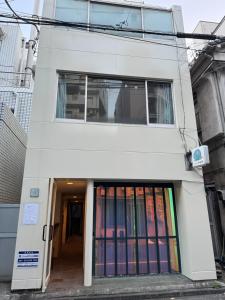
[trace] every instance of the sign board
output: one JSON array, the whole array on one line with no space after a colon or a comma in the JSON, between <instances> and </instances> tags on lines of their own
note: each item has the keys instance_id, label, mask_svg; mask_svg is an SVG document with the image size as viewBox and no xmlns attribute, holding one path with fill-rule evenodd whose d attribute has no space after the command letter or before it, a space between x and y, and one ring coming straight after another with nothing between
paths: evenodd
<instances>
[{"instance_id":1,"label":"sign board","mask_svg":"<svg viewBox=\"0 0 225 300\"><path fill-rule=\"evenodd\" d=\"M17 263L17 267L19 268L23 268L38 267L39 261L39 251L20 251L18 252Z\"/></svg>"},{"instance_id":2,"label":"sign board","mask_svg":"<svg viewBox=\"0 0 225 300\"><path fill-rule=\"evenodd\" d=\"M37 203L28 203L24 204L23 220L23 224L26 225L36 225L38 221L39 211L39 204Z\"/></svg>"},{"instance_id":3,"label":"sign board","mask_svg":"<svg viewBox=\"0 0 225 300\"><path fill-rule=\"evenodd\" d=\"M192 155L192 166L195 167L202 167L207 165L208 163L209 165L209 155L208 146L202 145L204 146L202 146L195 148L191 151Z\"/></svg>"}]
</instances>

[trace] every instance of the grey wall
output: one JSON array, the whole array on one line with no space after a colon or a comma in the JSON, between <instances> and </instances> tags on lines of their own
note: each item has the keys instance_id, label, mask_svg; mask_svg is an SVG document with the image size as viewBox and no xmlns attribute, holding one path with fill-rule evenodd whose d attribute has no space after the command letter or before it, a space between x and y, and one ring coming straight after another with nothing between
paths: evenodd
<instances>
[{"instance_id":1,"label":"grey wall","mask_svg":"<svg viewBox=\"0 0 225 300\"><path fill-rule=\"evenodd\" d=\"M22 182L23 177L24 165L26 150L26 142L27 138L25 133L12 113L7 107L0 103L0 203L19 203L20 201Z\"/></svg>"},{"instance_id":2,"label":"grey wall","mask_svg":"<svg viewBox=\"0 0 225 300\"><path fill-rule=\"evenodd\" d=\"M0 281L6 281L11 280L12 275L14 255L16 238L17 227L18 221L19 209L19 205L13 204L0 204Z\"/></svg>"}]
</instances>

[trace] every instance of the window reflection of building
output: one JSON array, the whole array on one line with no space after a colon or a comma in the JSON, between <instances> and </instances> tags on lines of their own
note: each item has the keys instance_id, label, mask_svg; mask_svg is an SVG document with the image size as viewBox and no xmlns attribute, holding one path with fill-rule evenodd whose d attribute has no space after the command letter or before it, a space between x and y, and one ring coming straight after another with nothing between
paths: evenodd
<instances>
[{"instance_id":1,"label":"window reflection of building","mask_svg":"<svg viewBox=\"0 0 225 300\"><path fill-rule=\"evenodd\" d=\"M142 124L146 124L146 113L145 90L145 86L144 82L127 81L123 81L118 96L115 107L115 123L125 123Z\"/></svg>"}]
</instances>

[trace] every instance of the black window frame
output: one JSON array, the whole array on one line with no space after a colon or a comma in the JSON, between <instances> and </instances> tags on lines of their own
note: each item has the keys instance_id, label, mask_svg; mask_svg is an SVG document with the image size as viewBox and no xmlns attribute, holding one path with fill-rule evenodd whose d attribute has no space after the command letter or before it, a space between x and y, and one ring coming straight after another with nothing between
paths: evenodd
<instances>
[{"instance_id":1,"label":"black window frame","mask_svg":"<svg viewBox=\"0 0 225 300\"><path fill-rule=\"evenodd\" d=\"M174 187L172 183L150 183L118 182L94 182L94 201L93 224L93 248L92 271L92 275L95 277L108 277L106 273L106 240L114 240L115 250L115 275L110 275L109 277L145 275L170 274L177 274L181 273L181 262L179 242L179 235L178 230L175 197ZM112 237L109 238L105 236L103 237L96 237L96 199L97 201L96 193L97 187L105 187L104 200L104 206L105 211L104 218L106 217L106 189L110 187L114 187L114 204L115 210L117 206L116 197L116 187L133 187L135 195L135 187L143 188L144 192L144 202L146 198L145 188L152 188L153 190L154 211L155 229L155 236L148 236L147 229L147 225L146 202L145 203L145 212L146 234L145 236L138 236L137 231L137 216L136 212L137 208L136 201L136 195L134 196L135 206L135 224L136 232L135 237L128 237L126 232L126 237L117 237L116 234ZM165 219L166 229L166 236L158 236L157 223L156 201L155 190L157 188L162 188L163 194L163 203ZM173 197L174 216L175 222L175 235L169 235L168 232L165 193L164 188L171 188ZM95 257L96 241L104 241L104 276L96 276L95 269ZM126 247L126 274L122 275L117 273L117 241L121 241L125 241ZM129 274L128 269L128 252L127 241L130 240L136 239L136 274ZM148 273L143 273L139 272L138 253L138 241L146 238L146 243L147 267ZM165 239L167 244L168 266L169 272L161 272L160 268L159 245L159 240ZM148 257L149 253L148 244L148 240L155 240L156 249L157 253L157 266L158 272L156 273L151 272L150 265ZM170 240L176 240L177 250L178 268L178 272L171 271L170 246ZM116 216L116 209L115 212L115 231L117 231ZM125 209L126 211L126 192L124 196ZM104 224L104 230L106 233L106 219L105 218ZM125 226L127 232L127 221L125 221Z\"/></svg>"}]
</instances>

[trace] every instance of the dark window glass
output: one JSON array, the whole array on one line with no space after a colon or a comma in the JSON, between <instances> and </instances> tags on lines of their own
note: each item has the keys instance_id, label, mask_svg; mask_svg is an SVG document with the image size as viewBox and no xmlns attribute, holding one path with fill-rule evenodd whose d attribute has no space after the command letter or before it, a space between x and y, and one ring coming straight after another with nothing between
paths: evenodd
<instances>
[{"instance_id":1,"label":"dark window glass","mask_svg":"<svg viewBox=\"0 0 225 300\"><path fill-rule=\"evenodd\" d=\"M149 121L150 123L159 124L174 124L174 120L173 105L172 96L171 85L170 83L154 82L148 82L148 95L149 117Z\"/></svg>"},{"instance_id":2,"label":"dark window glass","mask_svg":"<svg viewBox=\"0 0 225 300\"><path fill-rule=\"evenodd\" d=\"M106 189L106 237L114 237L115 233L115 219L114 202L114 188L112 187Z\"/></svg>"},{"instance_id":3,"label":"dark window glass","mask_svg":"<svg viewBox=\"0 0 225 300\"><path fill-rule=\"evenodd\" d=\"M106 276L110 276L115 275L115 244L114 240L107 240L106 243Z\"/></svg>"},{"instance_id":4,"label":"dark window glass","mask_svg":"<svg viewBox=\"0 0 225 300\"><path fill-rule=\"evenodd\" d=\"M96 191L96 237L104 237L105 233L104 228L105 230L105 188L103 187L98 187Z\"/></svg>"},{"instance_id":5,"label":"dark window glass","mask_svg":"<svg viewBox=\"0 0 225 300\"><path fill-rule=\"evenodd\" d=\"M126 220L125 201L125 188L121 187L118 187L116 190L117 196L116 194L117 199L116 203L117 223L117 237L120 238L124 238L126 235L126 226L125 224Z\"/></svg>"},{"instance_id":6,"label":"dark window glass","mask_svg":"<svg viewBox=\"0 0 225 300\"><path fill-rule=\"evenodd\" d=\"M127 241L128 245L128 274L135 274L137 273L136 264L136 241L134 239L130 239Z\"/></svg>"},{"instance_id":7,"label":"dark window glass","mask_svg":"<svg viewBox=\"0 0 225 300\"><path fill-rule=\"evenodd\" d=\"M158 270L158 262L157 251L156 240L154 239L149 239L148 242L149 259L149 263L150 273L156 273L160 272Z\"/></svg>"},{"instance_id":8,"label":"dark window glass","mask_svg":"<svg viewBox=\"0 0 225 300\"><path fill-rule=\"evenodd\" d=\"M125 275L126 273L126 259L127 261L126 252L126 241L124 240L118 240L117 243L117 271L118 275Z\"/></svg>"},{"instance_id":9,"label":"dark window glass","mask_svg":"<svg viewBox=\"0 0 225 300\"><path fill-rule=\"evenodd\" d=\"M163 192L162 188L156 188L155 191L156 204L157 218L158 236L162 236L165 237L166 235L166 230L165 215L163 199Z\"/></svg>"},{"instance_id":10,"label":"dark window glass","mask_svg":"<svg viewBox=\"0 0 225 300\"><path fill-rule=\"evenodd\" d=\"M169 268L168 263L169 265L168 256L168 252L167 243L166 239L159 239L158 242L159 251L160 267L160 271L161 273L165 273L169 272Z\"/></svg>"},{"instance_id":11,"label":"dark window glass","mask_svg":"<svg viewBox=\"0 0 225 300\"><path fill-rule=\"evenodd\" d=\"M144 193L144 188L140 187L139 187L137 188L136 189L136 205L137 223L137 235L140 237L142 237L146 236L146 229L145 210Z\"/></svg>"},{"instance_id":12,"label":"dark window glass","mask_svg":"<svg viewBox=\"0 0 225 300\"><path fill-rule=\"evenodd\" d=\"M57 102L57 106L56 117L58 118L77 119L84 120L85 98L85 75L67 74L59 74L58 89Z\"/></svg>"},{"instance_id":13,"label":"dark window glass","mask_svg":"<svg viewBox=\"0 0 225 300\"><path fill-rule=\"evenodd\" d=\"M94 122L118 123L131 124L146 124L146 110L145 89L145 85L144 81L115 80L110 79L92 78L88 77L88 89L87 93L88 97L87 104L87 121Z\"/></svg>"},{"instance_id":14,"label":"dark window glass","mask_svg":"<svg viewBox=\"0 0 225 300\"><path fill-rule=\"evenodd\" d=\"M147 218L148 236L151 237L152 237L156 235L155 230L155 217L154 206L153 193L153 189L151 188L145 188L146 202L146 210Z\"/></svg>"},{"instance_id":15,"label":"dark window glass","mask_svg":"<svg viewBox=\"0 0 225 300\"><path fill-rule=\"evenodd\" d=\"M109 27L112 27L116 29L129 29L129 28L133 29L142 30L141 9L137 8L122 6L106 4L96 3L91 3L90 10L90 24L96 25L105 25ZM124 32L112 30L108 29L109 30L93 29L92 30L101 32L110 33L116 35L123 36L127 36L142 37L142 33Z\"/></svg>"},{"instance_id":16,"label":"dark window glass","mask_svg":"<svg viewBox=\"0 0 225 300\"><path fill-rule=\"evenodd\" d=\"M139 268L139 272L140 274L144 274L148 273L147 255L147 252L146 239L139 239L138 242L138 254Z\"/></svg>"},{"instance_id":17,"label":"dark window glass","mask_svg":"<svg viewBox=\"0 0 225 300\"><path fill-rule=\"evenodd\" d=\"M96 276L104 276L104 241L102 240L97 240L95 246L96 244L95 251L95 272Z\"/></svg>"}]
</instances>

